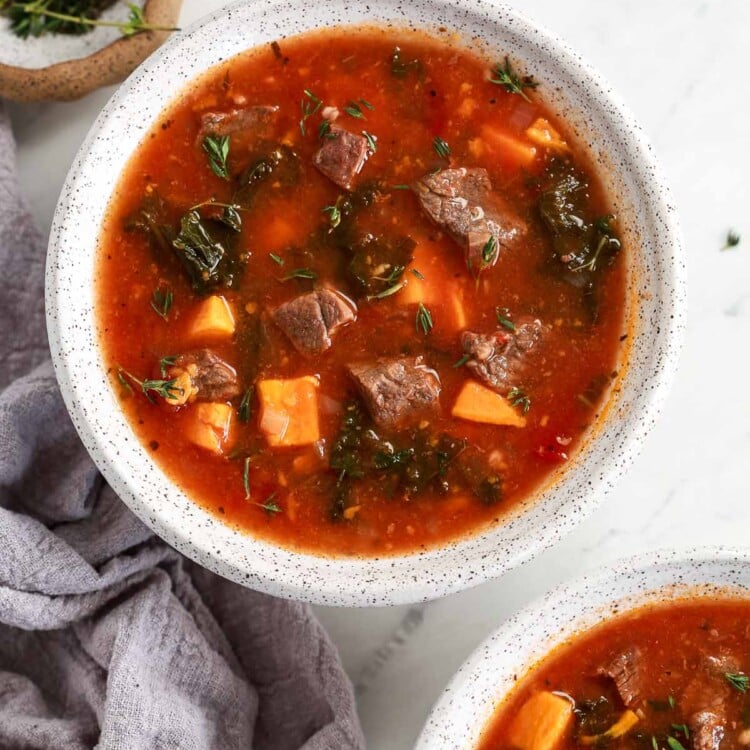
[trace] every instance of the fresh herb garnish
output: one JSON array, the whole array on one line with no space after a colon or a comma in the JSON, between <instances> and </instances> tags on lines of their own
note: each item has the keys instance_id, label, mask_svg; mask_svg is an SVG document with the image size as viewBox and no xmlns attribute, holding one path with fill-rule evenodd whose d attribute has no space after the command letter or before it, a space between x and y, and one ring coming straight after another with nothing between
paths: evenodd
<instances>
[{"instance_id":1,"label":"fresh herb garnish","mask_svg":"<svg viewBox=\"0 0 750 750\"><path fill-rule=\"evenodd\" d=\"M362 134L365 138L367 142L369 151L374 154L377 150L376 136L363 129Z\"/></svg>"},{"instance_id":2,"label":"fresh herb garnish","mask_svg":"<svg viewBox=\"0 0 750 750\"><path fill-rule=\"evenodd\" d=\"M338 227L341 221L341 211L337 199L337 203L335 204L323 207L322 212L329 214L329 221L332 228Z\"/></svg>"},{"instance_id":3,"label":"fresh herb garnish","mask_svg":"<svg viewBox=\"0 0 750 750\"><path fill-rule=\"evenodd\" d=\"M592 272L596 270L596 265L603 250L607 248L616 253L620 248L621 244L619 240L615 235L610 225L611 220L614 219L614 215L606 215L596 219L594 223L594 228L596 239L596 243L594 250L589 259L571 267L571 270L575 271L588 270Z\"/></svg>"},{"instance_id":4,"label":"fresh herb garnish","mask_svg":"<svg viewBox=\"0 0 750 750\"><path fill-rule=\"evenodd\" d=\"M743 693L747 692L750 681L750 677L741 673L725 673L725 678L729 684L740 692Z\"/></svg>"},{"instance_id":5,"label":"fresh herb garnish","mask_svg":"<svg viewBox=\"0 0 750 750\"><path fill-rule=\"evenodd\" d=\"M512 332L516 332L516 327L510 318L511 316L510 311L506 308L502 308L498 307L496 310L496 316L498 324L503 327Z\"/></svg>"},{"instance_id":6,"label":"fresh herb garnish","mask_svg":"<svg viewBox=\"0 0 750 750\"><path fill-rule=\"evenodd\" d=\"M450 157L451 151L449 144L443 139L439 136L435 136L433 140L433 145L434 149L439 156L444 159L448 159Z\"/></svg>"},{"instance_id":7,"label":"fresh herb garnish","mask_svg":"<svg viewBox=\"0 0 750 750\"><path fill-rule=\"evenodd\" d=\"M155 403L151 394L153 393L167 400L173 399L178 395L183 395L184 391L176 385L176 379L164 380L159 380L147 379L141 380L123 368L118 367L118 378L122 384L125 378L134 383L140 388L142 392L151 403Z\"/></svg>"},{"instance_id":8,"label":"fresh herb garnish","mask_svg":"<svg viewBox=\"0 0 750 750\"><path fill-rule=\"evenodd\" d=\"M113 21L99 20L98 16L108 3L97 0L35 0L31 2L0 2L0 14L9 18L11 31L20 38L39 37L48 34L61 34L81 35L90 31L96 26L119 28L123 36L129 37L141 31L178 31L176 28L147 24L142 8L132 3L128 3L129 14L127 21Z\"/></svg>"},{"instance_id":9,"label":"fresh herb garnish","mask_svg":"<svg viewBox=\"0 0 750 750\"><path fill-rule=\"evenodd\" d=\"M430 310L421 302L419 302L416 317L416 322L415 324L418 331L420 327L425 335L429 334L433 327L433 320Z\"/></svg>"},{"instance_id":10,"label":"fresh herb garnish","mask_svg":"<svg viewBox=\"0 0 750 750\"><path fill-rule=\"evenodd\" d=\"M362 98L361 97L358 101L358 102L367 109L371 111L375 109L374 105L367 101Z\"/></svg>"},{"instance_id":11,"label":"fresh herb garnish","mask_svg":"<svg viewBox=\"0 0 750 750\"><path fill-rule=\"evenodd\" d=\"M173 303L173 293L170 287L163 288L161 287L157 287L152 294L152 298L150 303L153 310L166 321Z\"/></svg>"},{"instance_id":12,"label":"fresh herb garnish","mask_svg":"<svg viewBox=\"0 0 750 750\"><path fill-rule=\"evenodd\" d=\"M402 57L402 52L399 46L395 47L390 59L391 71L394 76L403 77L407 75L410 70L418 70L421 66L419 59L414 59L406 61Z\"/></svg>"},{"instance_id":13,"label":"fresh herb garnish","mask_svg":"<svg viewBox=\"0 0 750 750\"><path fill-rule=\"evenodd\" d=\"M276 498L278 492L274 492L270 495L269 495L263 503L252 503L265 511L269 514L276 514L282 512L282 510L278 504L272 501Z\"/></svg>"},{"instance_id":14,"label":"fresh herb garnish","mask_svg":"<svg viewBox=\"0 0 750 750\"><path fill-rule=\"evenodd\" d=\"M410 190L410 186L406 184L397 184L391 186L391 189L396 190Z\"/></svg>"},{"instance_id":15,"label":"fresh herb garnish","mask_svg":"<svg viewBox=\"0 0 750 750\"><path fill-rule=\"evenodd\" d=\"M302 116L299 122L300 131L304 137L307 133L306 128L306 120L318 112L322 105L322 100L316 96L310 91L308 89L304 89L303 93L305 97L301 101L301 106Z\"/></svg>"},{"instance_id":16,"label":"fresh herb garnish","mask_svg":"<svg viewBox=\"0 0 750 750\"><path fill-rule=\"evenodd\" d=\"M293 279L304 279L313 280L317 279L317 273L309 268L297 268L292 271L288 274L282 278L282 281L287 281Z\"/></svg>"},{"instance_id":17,"label":"fresh herb garnish","mask_svg":"<svg viewBox=\"0 0 750 750\"><path fill-rule=\"evenodd\" d=\"M682 733L687 740L690 736L689 727L685 724L676 724L672 723L672 729L676 732Z\"/></svg>"},{"instance_id":18,"label":"fresh herb garnish","mask_svg":"<svg viewBox=\"0 0 750 750\"><path fill-rule=\"evenodd\" d=\"M238 418L243 422L247 423L249 420L251 408L251 402L254 391L254 386L250 386L244 393L238 408Z\"/></svg>"},{"instance_id":19,"label":"fresh herb garnish","mask_svg":"<svg viewBox=\"0 0 750 750\"><path fill-rule=\"evenodd\" d=\"M671 750L686 750L682 744L679 740L672 736L667 736L666 739L668 745Z\"/></svg>"},{"instance_id":20,"label":"fresh herb garnish","mask_svg":"<svg viewBox=\"0 0 750 750\"><path fill-rule=\"evenodd\" d=\"M278 255L274 253L269 253L269 256L277 265L282 266L284 265L284 259L282 258Z\"/></svg>"},{"instance_id":21,"label":"fresh herb garnish","mask_svg":"<svg viewBox=\"0 0 750 750\"><path fill-rule=\"evenodd\" d=\"M366 119L363 111L361 107L358 103L351 101L348 105L344 107L344 111L351 116L357 119Z\"/></svg>"},{"instance_id":22,"label":"fresh herb garnish","mask_svg":"<svg viewBox=\"0 0 750 750\"><path fill-rule=\"evenodd\" d=\"M659 750L658 743L656 738L653 734L651 737L651 741L652 749L655 750Z\"/></svg>"},{"instance_id":23,"label":"fresh herb garnish","mask_svg":"<svg viewBox=\"0 0 750 750\"><path fill-rule=\"evenodd\" d=\"M240 232L242 224L241 216L239 212L244 209L240 205L220 202L212 199L195 205L188 210L193 211L206 207L224 208L222 212L219 216L211 218L221 222L236 232Z\"/></svg>"},{"instance_id":24,"label":"fresh herb garnish","mask_svg":"<svg viewBox=\"0 0 750 750\"><path fill-rule=\"evenodd\" d=\"M250 500L251 496L249 481L249 472L251 460L251 456L247 456L244 460L243 473L243 485L245 492L245 500Z\"/></svg>"},{"instance_id":25,"label":"fresh herb garnish","mask_svg":"<svg viewBox=\"0 0 750 750\"><path fill-rule=\"evenodd\" d=\"M669 695L668 698L668 702L670 707L673 708L676 706L676 701L673 695Z\"/></svg>"},{"instance_id":26,"label":"fresh herb garnish","mask_svg":"<svg viewBox=\"0 0 750 750\"><path fill-rule=\"evenodd\" d=\"M508 57L507 54L504 59L504 68L499 62L492 67L490 82L501 86L510 93L517 94L530 103L529 98L524 91L525 88L533 89L539 86L538 82L534 81L533 76L520 76L513 70Z\"/></svg>"},{"instance_id":27,"label":"fresh herb garnish","mask_svg":"<svg viewBox=\"0 0 750 750\"><path fill-rule=\"evenodd\" d=\"M177 355L169 355L171 356L166 356L160 359L159 365L162 378L166 380L167 374L167 368L175 365L177 360Z\"/></svg>"},{"instance_id":28,"label":"fresh herb garnish","mask_svg":"<svg viewBox=\"0 0 750 750\"><path fill-rule=\"evenodd\" d=\"M367 296L368 301L374 300L378 300L386 298L395 294L399 291L406 285L406 281L400 281L400 282L393 284L382 291L371 295Z\"/></svg>"},{"instance_id":29,"label":"fresh herb garnish","mask_svg":"<svg viewBox=\"0 0 750 750\"><path fill-rule=\"evenodd\" d=\"M496 258L498 250L498 245L496 237L491 234L482 249L482 266L485 267L489 266Z\"/></svg>"},{"instance_id":30,"label":"fresh herb garnish","mask_svg":"<svg viewBox=\"0 0 750 750\"><path fill-rule=\"evenodd\" d=\"M227 135L221 136L207 135L202 142L203 149L207 155L210 168L219 177L225 180L229 180L227 161L229 153L230 143L230 137Z\"/></svg>"},{"instance_id":31,"label":"fresh herb garnish","mask_svg":"<svg viewBox=\"0 0 750 750\"><path fill-rule=\"evenodd\" d=\"M528 413L531 405L531 399L523 390L517 387L511 388L506 397L509 402L515 407L520 407L521 411L524 415Z\"/></svg>"},{"instance_id":32,"label":"fresh herb garnish","mask_svg":"<svg viewBox=\"0 0 750 750\"><path fill-rule=\"evenodd\" d=\"M457 369L463 366L468 362L471 357L469 353L463 355L460 359L455 362L452 366Z\"/></svg>"},{"instance_id":33,"label":"fresh herb garnish","mask_svg":"<svg viewBox=\"0 0 750 750\"><path fill-rule=\"evenodd\" d=\"M321 122L318 128L318 136L320 140L326 139L333 140L337 138L338 134L332 131L330 121L324 118Z\"/></svg>"},{"instance_id":34,"label":"fresh herb garnish","mask_svg":"<svg viewBox=\"0 0 750 750\"><path fill-rule=\"evenodd\" d=\"M732 229L727 232L725 243L721 250L723 251L734 248L739 245L741 238L738 232Z\"/></svg>"}]
</instances>

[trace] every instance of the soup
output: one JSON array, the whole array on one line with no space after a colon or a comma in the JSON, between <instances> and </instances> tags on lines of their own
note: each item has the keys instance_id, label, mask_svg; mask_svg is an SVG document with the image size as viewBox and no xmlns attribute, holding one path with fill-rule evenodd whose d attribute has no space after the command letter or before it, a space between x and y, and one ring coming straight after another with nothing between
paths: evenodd
<instances>
[{"instance_id":1,"label":"soup","mask_svg":"<svg viewBox=\"0 0 750 750\"><path fill-rule=\"evenodd\" d=\"M207 72L166 109L124 169L100 237L97 311L105 359L129 422L156 462L197 502L230 523L279 544L326 554L379 554L428 548L496 523L569 460L602 408L616 372L625 333L626 255L617 233L618 221L587 156L542 101L543 84L508 60L486 61L446 40L411 32L365 28L335 29L288 39L238 56Z\"/></svg>"},{"instance_id":2,"label":"soup","mask_svg":"<svg viewBox=\"0 0 750 750\"><path fill-rule=\"evenodd\" d=\"M557 649L525 678L503 704L479 743L479 750L514 748L521 750L545 750L607 746L648 750L727 750L750 746L750 626L750 603L740 601L695 600L649 607L632 612L599 626Z\"/></svg>"}]
</instances>

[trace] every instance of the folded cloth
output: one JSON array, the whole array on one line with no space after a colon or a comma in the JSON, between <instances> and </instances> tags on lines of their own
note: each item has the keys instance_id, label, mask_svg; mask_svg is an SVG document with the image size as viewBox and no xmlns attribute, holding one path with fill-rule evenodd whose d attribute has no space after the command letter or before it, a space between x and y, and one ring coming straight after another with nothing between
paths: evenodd
<instances>
[{"instance_id":1,"label":"folded cloth","mask_svg":"<svg viewBox=\"0 0 750 750\"><path fill-rule=\"evenodd\" d=\"M195 565L158 539L131 513L104 482L79 441L63 405L50 364L43 319L44 243L19 195L9 120L0 102L0 264L4 283L0 301L0 748L196 749L339 750L365 747L350 686L331 642L307 606L266 596L224 580Z\"/></svg>"}]
</instances>

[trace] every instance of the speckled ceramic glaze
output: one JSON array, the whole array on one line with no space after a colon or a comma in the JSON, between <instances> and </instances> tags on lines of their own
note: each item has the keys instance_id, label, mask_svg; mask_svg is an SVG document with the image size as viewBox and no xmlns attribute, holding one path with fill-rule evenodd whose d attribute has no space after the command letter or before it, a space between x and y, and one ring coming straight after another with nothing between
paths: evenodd
<instances>
[{"instance_id":1,"label":"speckled ceramic glaze","mask_svg":"<svg viewBox=\"0 0 750 750\"><path fill-rule=\"evenodd\" d=\"M51 234L47 272L47 305L50 342L60 386L80 436L109 483L151 528L186 555L230 579L273 594L333 605L384 605L426 600L475 585L525 561L567 533L595 507L633 459L657 415L673 376L684 322L685 294L682 257L673 205L640 130L604 82L561 42L510 9L481 1L433 0L329 1L297 0L290 2L245 2L232 5L170 40L126 81L102 112L78 154L59 201ZM506 53L543 83L544 98L553 109L561 113L601 167L623 228L630 264L629 351L607 409L574 458L536 495L520 505L498 526L445 546L413 554L372 558L333 558L290 551L238 532L200 508L167 479L130 430L107 379L97 341L94 311L94 264L98 234L107 202L125 163L165 105L183 85L210 66L247 48L307 30L360 22L390 26L456 30L464 44L493 60Z\"/></svg>"},{"instance_id":2,"label":"speckled ceramic glaze","mask_svg":"<svg viewBox=\"0 0 750 750\"><path fill-rule=\"evenodd\" d=\"M474 748L494 711L515 684L514 675L521 676L554 648L575 634L596 625L615 613L623 613L643 605L686 598L703 597L750 598L750 552L719 549L702 549L691 551L664 551L625 560L571 583L557 588L506 622L483 643L460 668L434 707L414 750L470 750Z\"/></svg>"}]
</instances>

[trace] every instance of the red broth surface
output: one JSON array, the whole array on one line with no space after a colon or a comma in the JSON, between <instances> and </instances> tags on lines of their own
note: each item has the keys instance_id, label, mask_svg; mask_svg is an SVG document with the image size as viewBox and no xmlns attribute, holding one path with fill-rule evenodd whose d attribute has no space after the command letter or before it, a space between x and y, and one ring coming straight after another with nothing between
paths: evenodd
<instances>
[{"instance_id":1,"label":"red broth surface","mask_svg":"<svg viewBox=\"0 0 750 750\"><path fill-rule=\"evenodd\" d=\"M479 750L529 747L531 734L536 731L536 750L607 746L648 750L734 750L750 743L750 631L750 602L695 600L646 608L618 617L579 636L559 648L523 678L497 712L479 744ZM537 706L546 705L539 695L567 696L562 704L550 699L544 712L531 712L523 707L536 696ZM575 705L568 718L552 729L547 721L556 710L567 703ZM619 724L620 728L631 726L618 737L611 729Z\"/></svg>"},{"instance_id":2,"label":"red broth surface","mask_svg":"<svg viewBox=\"0 0 750 750\"><path fill-rule=\"evenodd\" d=\"M104 356L131 426L158 463L197 503L251 533L287 546L332 554L375 554L427 548L495 523L575 453L579 440L601 411L624 342L627 247L618 251L616 217L593 225L612 212L594 171L560 122L542 104L543 85L519 75L520 94L490 80L493 62L433 37L374 29L346 30L306 35L244 53L209 71L170 105L131 158L120 181L101 234L97 310ZM512 246L489 247L487 267L470 267L460 243L424 213L413 187L420 178L457 167L486 168L494 193L526 231ZM543 332L533 349L514 359L509 378L494 390L524 427L454 417L453 406L467 381L487 387L466 365L462 332L516 336L524 320ZM394 428L375 425L346 368L353 363L373 363L389 357L420 361L440 378L440 399ZM147 379L172 382L176 356L206 348L236 370L238 394L218 400L231 410L229 429L213 429L214 448L196 443L201 400L171 406L155 388L145 396L140 385ZM356 320L332 334L330 348L314 357L300 353L273 319L274 309L296 297L323 287L335 289L357 303ZM191 207L209 202L238 206L239 233L217 222L223 206L196 208L200 221L224 238L233 262L231 283L196 289L172 243ZM295 379L314 377L319 439L303 446L273 446L263 428L262 381ZM339 109L335 124L358 136L365 130L376 146L348 191L338 186L313 165L314 154L325 142L327 106ZM227 180L213 170L204 146L205 124L229 112L259 105L279 107L270 126L233 131L228 138ZM368 234L391 244L405 241L412 253L401 274L396 262L379 269L368 293L352 279L350 243ZM195 336L193 329L200 305L211 295L222 297L231 308L236 330L230 335ZM356 414L358 440L369 430L377 431L377 448L362 445L341 464L345 416ZM540 208L546 194L548 206L585 225L585 232L556 239ZM264 160L281 149L285 160L277 171L242 189ZM555 202L554 189L572 173L580 189ZM314 420L295 412L290 421L304 433ZM347 216L347 200L370 203ZM472 405L473 417L482 419L489 411L482 404ZM531 139L539 127L556 142Z\"/></svg>"}]
</instances>

